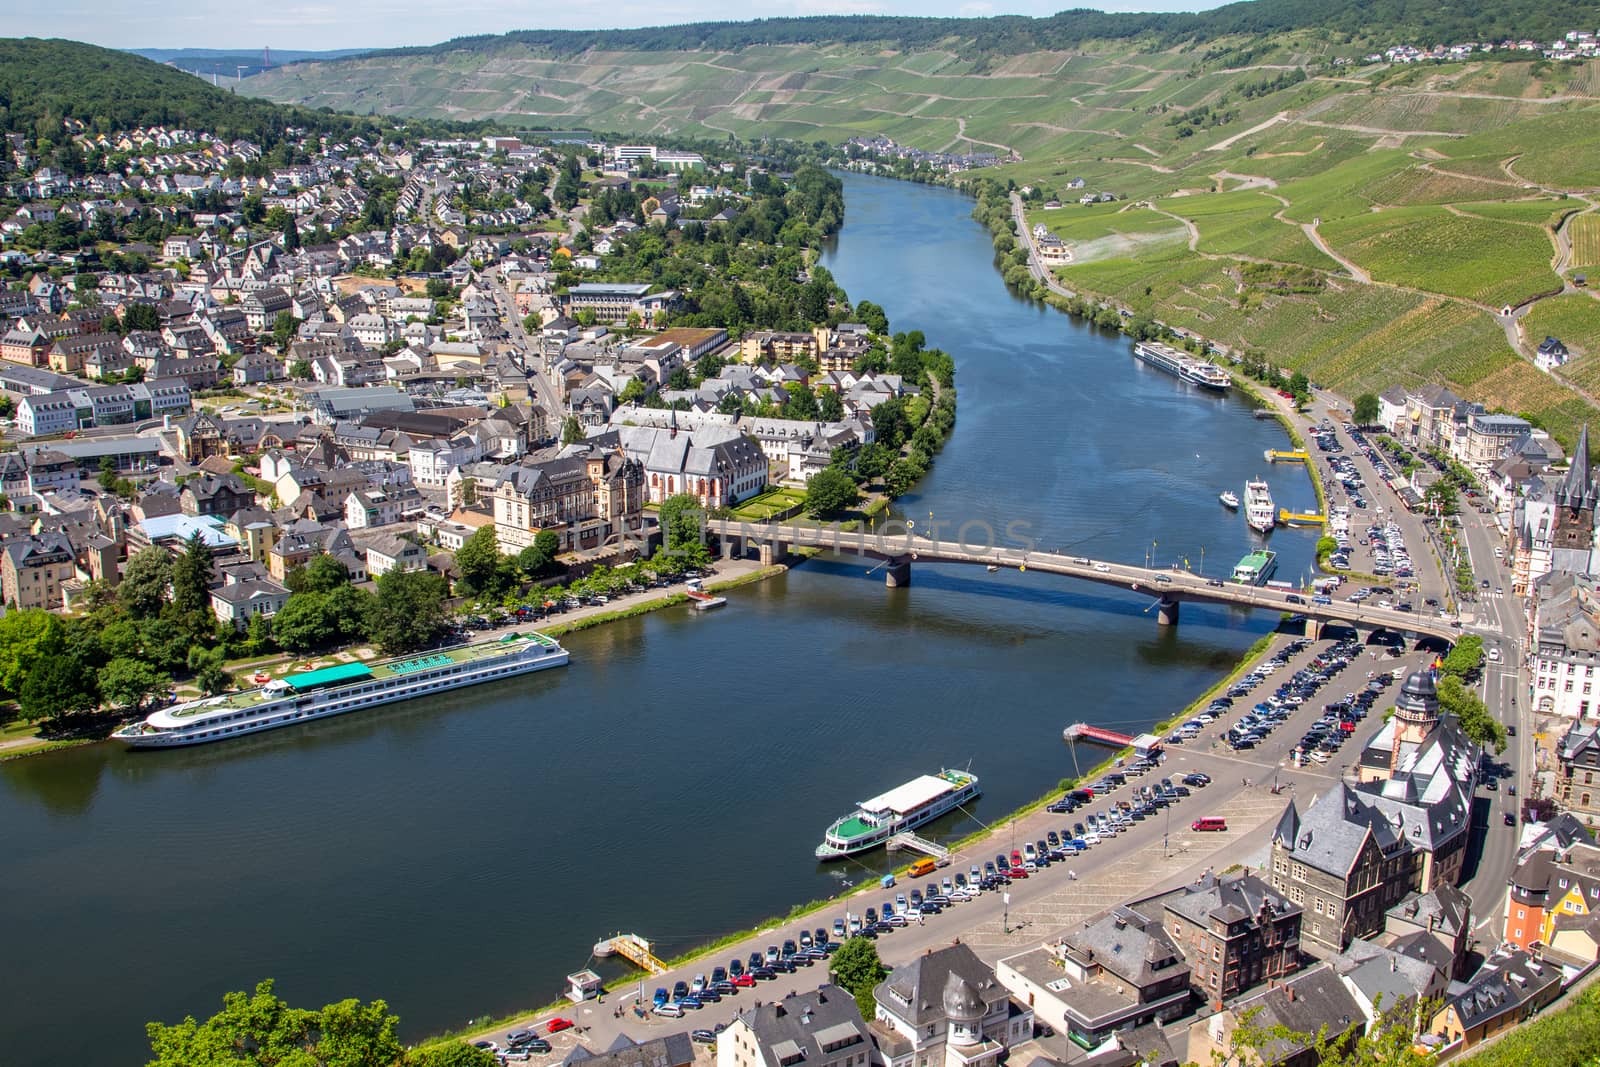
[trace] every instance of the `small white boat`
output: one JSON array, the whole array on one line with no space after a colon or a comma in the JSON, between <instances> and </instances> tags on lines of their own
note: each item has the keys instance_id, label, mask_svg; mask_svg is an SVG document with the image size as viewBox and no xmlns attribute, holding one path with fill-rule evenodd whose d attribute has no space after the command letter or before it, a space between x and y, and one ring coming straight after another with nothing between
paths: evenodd
<instances>
[{"instance_id":1,"label":"small white boat","mask_svg":"<svg viewBox=\"0 0 1600 1067\"><path fill-rule=\"evenodd\" d=\"M986 567L988 572L992 573L998 571L999 567L995 564L991 564Z\"/></svg>"},{"instance_id":2,"label":"small white boat","mask_svg":"<svg viewBox=\"0 0 1600 1067\"><path fill-rule=\"evenodd\" d=\"M1219 496L1220 502L1227 508L1231 510L1237 510L1240 506L1240 500L1238 496L1230 490L1225 490Z\"/></svg>"}]
</instances>

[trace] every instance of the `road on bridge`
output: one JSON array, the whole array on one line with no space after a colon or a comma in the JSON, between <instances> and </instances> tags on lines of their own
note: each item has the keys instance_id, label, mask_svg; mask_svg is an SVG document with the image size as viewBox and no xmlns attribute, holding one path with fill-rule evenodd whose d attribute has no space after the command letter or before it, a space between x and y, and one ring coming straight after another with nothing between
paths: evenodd
<instances>
[{"instance_id":1,"label":"road on bridge","mask_svg":"<svg viewBox=\"0 0 1600 1067\"><path fill-rule=\"evenodd\" d=\"M1320 604L1300 593L1206 578L1185 570L1162 570L1121 563L1028 550L1023 548L933 540L908 531L891 533L843 530L839 527L745 523L711 519L706 529L726 540L830 549L840 554L887 561L899 568L914 562L971 564L1037 571L1081 579L1149 595L1163 605L1163 621L1176 621L1176 604L1186 600L1213 602L1300 615L1325 622L1335 622L1371 629L1380 628L1403 633L1424 634L1452 641L1462 632L1458 621L1341 601Z\"/></svg>"}]
</instances>

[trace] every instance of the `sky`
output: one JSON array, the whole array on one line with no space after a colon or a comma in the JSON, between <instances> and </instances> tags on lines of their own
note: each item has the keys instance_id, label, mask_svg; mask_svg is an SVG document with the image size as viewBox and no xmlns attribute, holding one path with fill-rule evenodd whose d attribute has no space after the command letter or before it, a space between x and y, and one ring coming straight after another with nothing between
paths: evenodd
<instances>
[{"instance_id":1,"label":"sky","mask_svg":"<svg viewBox=\"0 0 1600 1067\"><path fill-rule=\"evenodd\" d=\"M1041 16L1076 7L1094 7L1108 11L1182 11L1217 6L1210 0L752 0L734 7L721 0L572 0L533 2L522 0L222 0L26 0L6 18L6 36L65 37L113 48L207 48L253 50L268 46L279 49L312 50L428 45L465 35L497 34L520 29L584 29L634 27L717 20L845 14L870 14L969 17L1002 14Z\"/></svg>"}]
</instances>

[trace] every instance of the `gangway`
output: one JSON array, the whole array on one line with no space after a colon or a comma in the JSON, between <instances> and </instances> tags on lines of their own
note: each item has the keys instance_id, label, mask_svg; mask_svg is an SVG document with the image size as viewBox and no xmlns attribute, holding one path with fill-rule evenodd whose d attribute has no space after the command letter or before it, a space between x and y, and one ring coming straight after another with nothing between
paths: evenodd
<instances>
[{"instance_id":1,"label":"gangway","mask_svg":"<svg viewBox=\"0 0 1600 1067\"><path fill-rule=\"evenodd\" d=\"M664 973L670 968L652 953L650 943L635 933L620 934L596 943L592 950L594 955L600 957L619 955L628 960L641 969L653 975Z\"/></svg>"},{"instance_id":2,"label":"gangway","mask_svg":"<svg viewBox=\"0 0 1600 1067\"><path fill-rule=\"evenodd\" d=\"M1327 523L1327 517L1321 514L1313 513L1301 513L1293 512L1287 509L1279 509L1278 520L1280 524L1288 526L1321 525Z\"/></svg>"},{"instance_id":3,"label":"gangway","mask_svg":"<svg viewBox=\"0 0 1600 1067\"><path fill-rule=\"evenodd\" d=\"M1069 742L1090 741L1118 748L1133 746L1135 738L1130 735L1083 723L1076 723L1063 730L1063 739Z\"/></svg>"},{"instance_id":4,"label":"gangway","mask_svg":"<svg viewBox=\"0 0 1600 1067\"><path fill-rule=\"evenodd\" d=\"M950 849L908 831L892 835L886 842L886 848L891 851L910 849L921 852L931 857L941 866L948 863Z\"/></svg>"},{"instance_id":5,"label":"gangway","mask_svg":"<svg viewBox=\"0 0 1600 1067\"><path fill-rule=\"evenodd\" d=\"M1308 461L1309 457L1307 452L1303 450L1284 450L1266 449L1263 456L1267 462L1299 462L1304 463Z\"/></svg>"}]
</instances>

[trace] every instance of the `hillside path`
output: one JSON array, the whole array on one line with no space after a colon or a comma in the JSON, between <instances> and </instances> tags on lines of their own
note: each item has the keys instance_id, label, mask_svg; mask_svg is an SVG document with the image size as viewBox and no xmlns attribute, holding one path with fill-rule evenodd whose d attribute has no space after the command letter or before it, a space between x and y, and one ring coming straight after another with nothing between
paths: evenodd
<instances>
[{"instance_id":1,"label":"hillside path","mask_svg":"<svg viewBox=\"0 0 1600 1067\"><path fill-rule=\"evenodd\" d=\"M1342 265L1356 281L1365 284L1374 284L1370 273L1336 251L1327 243L1319 233L1320 217L1316 217L1312 222L1300 224L1301 230L1307 237L1321 252Z\"/></svg>"}]
</instances>

